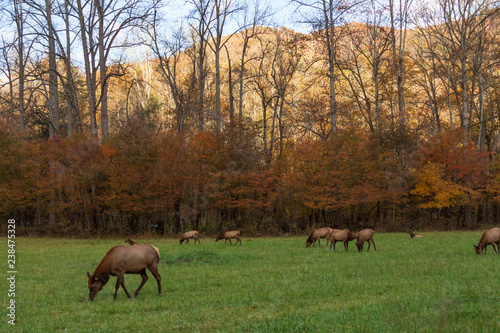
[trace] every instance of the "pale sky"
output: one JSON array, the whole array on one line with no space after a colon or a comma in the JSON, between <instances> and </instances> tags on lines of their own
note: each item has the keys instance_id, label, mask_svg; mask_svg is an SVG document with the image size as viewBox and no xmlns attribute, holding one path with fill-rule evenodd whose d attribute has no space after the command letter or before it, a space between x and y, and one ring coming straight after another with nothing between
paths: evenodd
<instances>
[{"instance_id":1,"label":"pale sky","mask_svg":"<svg viewBox=\"0 0 500 333\"><path fill-rule=\"evenodd\" d=\"M300 32L308 32L309 27L300 24L296 21L301 18L296 14L294 16L294 10L296 6L292 5L288 5L291 0L260 0L262 5L271 6L276 14L274 18L274 25L281 26L285 26ZM192 6L188 4L187 5L185 0L171 0L170 5L166 6L165 11L169 18L172 18L173 22L187 16ZM252 6L253 0L247 0Z\"/></svg>"}]
</instances>

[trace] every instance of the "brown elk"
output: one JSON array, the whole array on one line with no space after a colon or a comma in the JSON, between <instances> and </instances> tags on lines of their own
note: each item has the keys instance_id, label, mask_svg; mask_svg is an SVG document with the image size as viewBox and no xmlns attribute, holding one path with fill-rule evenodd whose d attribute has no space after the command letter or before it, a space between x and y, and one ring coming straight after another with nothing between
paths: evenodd
<instances>
[{"instance_id":1,"label":"brown elk","mask_svg":"<svg viewBox=\"0 0 500 333\"><path fill-rule=\"evenodd\" d=\"M362 252L364 243L366 241L369 243L367 251L368 253L371 244L373 244L374 248L375 252L376 251L376 247L373 238L374 231L370 229L364 229L360 231L359 231L356 236L357 240L356 244L359 252Z\"/></svg>"},{"instance_id":2,"label":"brown elk","mask_svg":"<svg viewBox=\"0 0 500 333\"><path fill-rule=\"evenodd\" d=\"M328 227L326 227L322 228L314 229L311 233L309 237L306 241L306 247L309 247L312 243L313 247L314 245L317 240L320 247L320 239L322 238L326 238L330 233L332 229Z\"/></svg>"},{"instance_id":3,"label":"brown elk","mask_svg":"<svg viewBox=\"0 0 500 333\"><path fill-rule=\"evenodd\" d=\"M326 237L327 241L326 247L328 248L328 244L332 242L333 240L332 233L336 233L341 230L339 229L330 229L330 232L328 236Z\"/></svg>"},{"instance_id":4,"label":"brown elk","mask_svg":"<svg viewBox=\"0 0 500 333\"><path fill-rule=\"evenodd\" d=\"M131 244L129 245L140 244L134 241L129 238L128 238L123 242L127 243Z\"/></svg>"},{"instance_id":5,"label":"brown elk","mask_svg":"<svg viewBox=\"0 0 500 333\"><path fill-rule=\"evenodd\" d=\"M225 239L225 244L227 244L227 240L229 240L231 245L232 245L231 238L235 238L237 240L236 242L236 246L238 243L242 244L241 242L240 235L240 231L227 231L222 234L217 236L215 240L215 242L216 242L222 239Z\"/></svg>"},{"instance_id":6,"label":"brown elk","mask_svg":"<svg viewBox=\"0 0 500 333\"><path fill-rule=\"evenodd\" d=\"M332 245L335 252L335 246L337 241L342 241L344 245L344 250L347 251L348 249L348 245L349 241L356 239L356 234L347 229L337 230L339 229L333 229L329 236L330 246L330 252L332 248Z\"/></svg>"},{"instance_id":7,"label":"brown elk","mask_svg":"<svg viewBox=\"0 0 500 333\"><path fill-rule=\"evenodd\" d=\"M121 285L127 296L131 297L125 286L124 279L124 274L140 274L142 278L142 282L134 293L135 298L148 279L146 272L146 267L151 272L156 279L158 284L158 293L161 294L161 278L158 272L159 254L159 250L151 244L136 244L132 246L127 246L119 245L112 248L108 251L97 267L92 275L87 271L89 292L89 300L93 301L97 293L101 291L111 276L117 276L117 281L115 287L114 299L116 299L118 290Z\"/></svg>"},{"instance_id":8,"label":"brown elk","mask_svg":"<svg viewBox=\"0 0 500 333\"><path fill-rule=\"evenodd\" d=\"M496 227L491 229L490 229L483 232L478 245L474 245L475 250L477 254L482 254L483 250L486 254L486 246L491 245L495 251L495 252L500 254L500 228ZM498 251L495 247L495 243L497 245Z\"/></svg>"},{"instance_id":9,"label":"brown elk","mask_svg":"<svg viewBox=\"0 0 500 333\"><path fill-rule=\"evenodd\" d=\"M409 234L411 238L422 238L422 236L418 234L416 234L412 231L409 231L408 234Z\"/></svg>"},{"instance_id":10,"label":"brown elk","mask_svg":"<svg viewBox=\"0 0 500 333\"><path fill-rule=\"evenodd\" d=\"M201 245L199 238L199 232L195 230L193 230L183 234L179 242L181 245L186 239L186 243L189 244L189 240L192 238L194 239L195 245L197 240L200 245Z\"/></svg>"}]
</instances>

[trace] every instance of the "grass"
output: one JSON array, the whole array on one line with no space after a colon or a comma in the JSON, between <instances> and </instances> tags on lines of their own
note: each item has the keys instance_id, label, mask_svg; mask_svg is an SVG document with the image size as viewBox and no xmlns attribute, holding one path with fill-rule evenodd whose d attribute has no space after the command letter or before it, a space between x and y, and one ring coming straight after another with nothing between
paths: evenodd
<instances>
[{"instance_id":1,"label":"grass","mask_svg":"<svg viewBox=\"0 0 500 333\"><path fill-rule=\"evenodd\" d=\"M135 240L155 244L161 251L160 268L163 295L158 296L156 283L152 274L137 298L128 299L121 288L117 300L113 301L115 277L98 293L94 302L89 302L86 272L92 273L108 249L124 240L90 240L17 238L16 323L15 330L22 332L170 332L174 331L189 332L412 332L500 332L500 257L490 247L486 255L476 256L472 245L480 239L480 232L428 232L419 240L402 233L374 234L377 251L358 253L353 241L348 252L344 252L342 243L334 254L323 247L305 248L306 237L274 238L242 238L243 245L233 246L207 238L201 239L201 245L179 245L176 239ZM6 279L0 279L2 316L1 331L7 326L5 311L8 304ZM140 276L126 275L125 282L132 295L140 282Z\"/></svg>"}]
</instances>

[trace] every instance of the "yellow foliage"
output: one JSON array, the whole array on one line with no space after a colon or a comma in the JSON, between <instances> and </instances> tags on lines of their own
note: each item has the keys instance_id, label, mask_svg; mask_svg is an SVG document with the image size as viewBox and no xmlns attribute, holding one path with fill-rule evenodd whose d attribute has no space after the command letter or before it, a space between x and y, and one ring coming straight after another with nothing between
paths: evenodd
<instances>
[{"instance_id":1,"label":"yellow foliage","mask_svg":"<svg viewBox=\"0 0 500 333\"><path fill-rule=\"evenodd\" d=\"M416 188L410 192L420 198L422 202L418 206L422 208L443 208L467 203L467 197L463 187L445 178L445 165L434 163L429 163L416 172Z\"/></svg>"}]
</instances>

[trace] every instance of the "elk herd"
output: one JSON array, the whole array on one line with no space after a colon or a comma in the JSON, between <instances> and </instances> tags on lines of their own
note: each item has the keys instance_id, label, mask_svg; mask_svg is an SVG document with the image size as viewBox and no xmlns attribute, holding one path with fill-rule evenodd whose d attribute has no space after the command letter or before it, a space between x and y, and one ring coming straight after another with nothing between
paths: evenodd
<instances>
[{"instance_id":1,"label":"elk herd","mask_svg":"<svg viewBox=\"0 0 500 333\"><path fill-rule=\"evenodd\" d=\"M376 246L373 237L374 231L370 229L364 229L360 231L356 234L348 229L334 229L326 227L313 230L309 237L306 241L306 247L314 245L317 240L320 247L320 239L325 237L327 241L326 248L330 242L330 252L333 248L335 252L335 244L338 242L343 242L344 246L344 250L347 251L348 249L349 242L356 239L356 245L360 253L363 249L363 247L365 240L368 244L367 253L372 243L375 251L376 251Z\"/></svg>"},{"instance_id":2,"label":"elk herd","mask_svg":"<svg viewBox=\"0 0 500 333\"><path fill-rule=\"evenodd\" d=\"M133 295L137 297L139 292L148 279L145 269L148 269L157 281L159 296L161 292L161 277L158 270L160 252L157 247L150 244L141 244L127 238L126 242L131 246L121 245L112 247L105 255L98 265L93 274L87 272L89 293L89 300L93 301L97 293L101 291L112 275L117 277L115 288L114 299L117 298L118 290L121 286L128 298L132 297L125 286L124 274L140 274L143 279ZM330 242L330 252L337 242L344 242L344 252L348 250L349 241L356 240L357 251L362 252L364 243L368 243L367 253L372 245L376 252L376 246L373 237L374 231L370 229L364 229L356 233L346 229L334 229L326 227L313 230L306 241L306 247L314 246L317 240L319 247L321 239L327 239L326 248ZM486 251L487 246L491 245L496 253L500 254L500 228L496 227L483 232L478 244L474 246L476 254L481 254ZM232 246L231 239L236 239L236 244L241 243L240 231L227 231L216 237L215 242L224 239L226 245L228 240ZM185 240L188 244L192 238L201 245L198 231L194 230L183 234L179 242L181 245ZM412 239L423 237L410 230L408 233Z\"/></svg>"}]
</instances>

